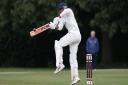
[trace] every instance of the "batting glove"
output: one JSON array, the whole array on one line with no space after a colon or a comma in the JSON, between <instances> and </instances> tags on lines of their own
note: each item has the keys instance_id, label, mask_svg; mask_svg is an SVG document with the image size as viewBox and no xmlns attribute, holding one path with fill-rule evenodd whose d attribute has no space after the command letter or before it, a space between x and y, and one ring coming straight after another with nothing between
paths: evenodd
<instances>
[{"instance_id":1,"label":"batting glove","mask_svg":"<svg viewBox=\"0 0 128 85\"><path fill-rule=\"evenodd\" d=\"M55 29L55 24L51 22L50 22L49 26L51 29Z\"/></svg>"},{"instance_id":2,"label":"batting glove","mask_svg":"<svg viewBox=\"0 0 128 85\"><path fill-rule=\"evenodd\" d=\"M56 26L59 22L59 17L55 17L53 21L53 22Z\"/></svg>"}]
</instances>

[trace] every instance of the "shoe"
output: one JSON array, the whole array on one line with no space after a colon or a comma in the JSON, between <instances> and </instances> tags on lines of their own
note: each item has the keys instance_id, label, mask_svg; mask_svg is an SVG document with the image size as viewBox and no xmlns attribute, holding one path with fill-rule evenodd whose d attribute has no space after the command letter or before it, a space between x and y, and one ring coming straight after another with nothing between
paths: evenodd
<instances>
[{"instance_id":1,"label":"shoe","mask_svg":"<svg viewBox=\"0 0 128 85\"><path fill-rule=\"evenodd\" d=\"M59 68L58 66L54 72L54 74L56 74L63 70L65 67L62 63L60 66L59 64Z\"/></svg>"},{"instance_id":2,"label":"shoe","mask_svg":"<svg viewBox=\"0 0 128 85\"><path fill-rule=\"evenodd\" d=\"M72 85L76 85L80 82L80 78L77 78L73 80L71 84Z\"/></svg>"}]
</instances>

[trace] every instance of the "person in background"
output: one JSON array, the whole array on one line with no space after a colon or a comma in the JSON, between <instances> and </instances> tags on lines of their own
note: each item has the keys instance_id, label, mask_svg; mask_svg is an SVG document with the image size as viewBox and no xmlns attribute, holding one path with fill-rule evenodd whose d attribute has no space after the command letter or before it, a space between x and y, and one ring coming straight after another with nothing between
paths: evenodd
<instances>
[{"instance_id":1,"label":"person in background","mask_svg":"<svg viewBox=\"0 0 128 85\"><path fill-rule=\"evenodd\" d=\"M97 38L96 37L96 33L93 29L90 33L90 37L87 39L86 46L86 51L88 54L92 54L92 65L93 69L96 69L97 59L97 55L99 51L99 42Z\"/></svg>"}]
</instances>

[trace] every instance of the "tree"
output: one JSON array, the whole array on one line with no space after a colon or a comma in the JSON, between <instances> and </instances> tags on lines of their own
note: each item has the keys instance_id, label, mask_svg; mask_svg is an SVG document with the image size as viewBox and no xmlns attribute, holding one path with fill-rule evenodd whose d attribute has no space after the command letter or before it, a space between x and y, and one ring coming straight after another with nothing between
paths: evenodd
<instances>
[{"instance_id":1,"label":"tree","mask_svg":"<svg viewBox=\"0 0 128 85\"><path fill-rule=\"evenodd\" d=\"M94 28L100 28L102 32L103 43L102 47L103 53L102 62L105 63L109 63L107 62L111 61L111 49L110 38L117 32L127 33L128 31L128 15L127 17L128 11L128 0L100 0L79 0L78 3L79 4L81 8L85 9L85 10L90 12L94 12L94 16L90 21L90 26L92 26Z\"/></svg>"},{"instance_id":2,"label":"tree","mask_svg":"<svg viewBox=\"0 0 128 85\"><path fill-rule=\"evenodd\" d=\"M0 35L1 33L0 40L0 54L1 66L17 66L20 64L16 64L22 60L19 60L25 58L24 60L28 57L27 55L31 56L32 61L33 61L34 61L33 57L34 56L30 54L33 52L32 48L35 49L37 48L35 47L29 47L27 48L26 46L32 45L33 42L38 40L30 40L28 34L29 36L29 31L33 29L32 28L40 26L45 23L48 22L54 18L57 14L57 12L53 11L53 9L56 10L55 8L58 1L56 0L1 0L0 5ZM32 62L29 64L34 63ZM42 51L37 51L40 52ZM26 62L25 60L24 62ZM49 11L50 10L52 11Z\"/></svg>"}]
</instances>

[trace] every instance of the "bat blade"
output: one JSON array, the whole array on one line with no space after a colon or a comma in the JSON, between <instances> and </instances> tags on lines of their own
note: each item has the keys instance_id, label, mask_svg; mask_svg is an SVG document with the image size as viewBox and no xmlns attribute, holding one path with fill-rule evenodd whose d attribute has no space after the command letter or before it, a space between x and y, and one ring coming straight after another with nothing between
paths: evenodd
<instances>
[{"instance_id":1,"label":"bat blade","mask_svg":"<svg viewBox=\"0 0 128 85\"><path fill-rule=\"evenodd\" d=\"M40 27L36 28L35 28L31 31L30 32L30 36L33 37L49 29L49 27L50 29L49 24L46 24Z\"/></svg>"}]
</instances>

